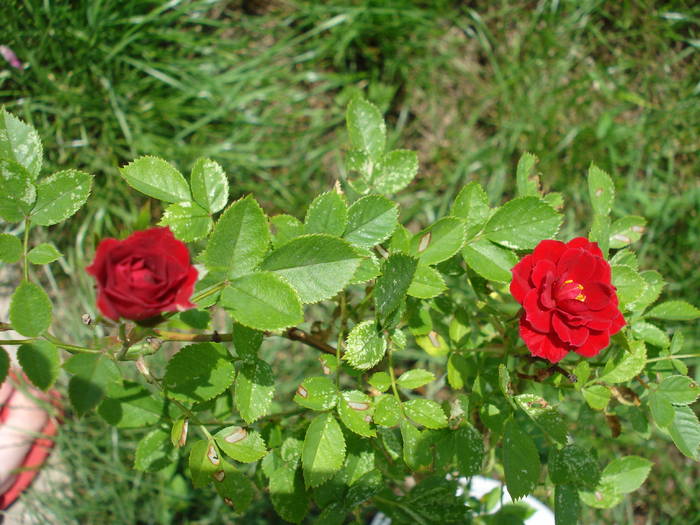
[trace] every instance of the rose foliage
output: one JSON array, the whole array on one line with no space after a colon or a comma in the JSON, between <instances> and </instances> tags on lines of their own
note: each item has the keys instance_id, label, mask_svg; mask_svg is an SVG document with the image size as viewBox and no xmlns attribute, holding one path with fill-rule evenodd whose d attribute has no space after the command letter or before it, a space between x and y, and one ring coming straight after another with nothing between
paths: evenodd
<instances>
[{"instance_id":1,"label":"rose foliage","mask_svg":"<svg viewBox=\"0 0 700 525\"><path fill-rule=\"evenodd\" d=\"M282 213L270 217L250 194L231 200L227 175L215 160L200 158L187 176L164 160L146 155L119 169L124 183L157 203L158 227L134 232L131 224L98 242L88 271L96 284L96 304L83 318L90 326L72 342L57 338L56 325L72 321L55 315L39 269L63 256L37 229L67 221L89 200L93 176L74 169L43 175L41 143L35 130L3 109L0 116L0 261L22 266L23 278L12 295L9 318L0 327L20 334L2 345L17 345L20 366L37 388L48 389L65 373L74 416L95 411L110 424L139 439L133 460L136 470L185 474L195 487L211 487L242 517L255 499L267 501L284 522L342 523L351 518L363 523L379 510L396 523L516 523L523 508L509 505L489 516L490 505L456 489L477 473L500 478L516 501L531 493L554 508L558 524L576 524L584 506L611 508L642 484L653 466L643 444L655 428L689 458L699 460L700 426L693 406L700 388L688 375L678 322L698 319L699 309L678 298L659 302L665 283L656 270L641 268L633 248L644 232L644 218L635 215L611 219L616 185L608 174L592 164L587 177L592 221L587 237L558 240L565 195L541 192L534 154L524 153L514 172L515 198L496 206L476 180L464 185L442 217L400 209L393 194L409 191L419 168L415 151L387 149L386 126L376 106L358 97L347 108L348 140L342 180L310 202L304 218ZM0 383L6 378L10 361L6 350L0 347ZM611 444L624 432L626 449L638 452L624 457ZM82 272L72 272L64 287L79 286Z\"/></svg>"}]
</instances>

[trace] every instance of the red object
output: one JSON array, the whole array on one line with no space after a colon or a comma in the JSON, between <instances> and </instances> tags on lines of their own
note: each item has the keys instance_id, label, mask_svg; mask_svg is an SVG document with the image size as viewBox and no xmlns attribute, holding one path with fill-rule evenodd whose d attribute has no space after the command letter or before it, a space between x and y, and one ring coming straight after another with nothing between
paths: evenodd
<instances>
[{"instance_id":1,"label":"red object","mask_svg":"<svg viewBox=\"0 0 700 525\"><path fill-rule=\"evenodd\" d=\"M54 445L53 437L58 433L58 421L53 417L49 417L46 423L40 432L42 436L34 440L32 445L19 468L20 470L16 476L14 483L0 496L0 511L5 510L31 485L50 453ZM48 393L51 398L51 402L59 411L59 417L63 417L59 401L60 395L57 391L53 390ZM0 425L9 417L10 405L10 399L0 408Z\"/></svg>"},{"instance_id":2,"label":"red object","mask_svg":"<svg viewBox=\"0 0 700 525\"><path fill-rule=\"evenodd\" d=\"M573 351L585 357L592 357L608 346L610 336L618 332L626 323L618 307L616 289L611 283L611 270L597 244L580 236L566 243L553 240L542 240L531 254L524 257L512 270L513 277L510 287L511 294L523 307L524 311L520 319L520 334L532 354L556 363Z\"/></svg>"},{"instance_id":3,"label":"red object","mask_svg":"<svg viewBox=\"0 0 700 525\"><path fill-rule=\"evenodd\" d=\"M189 300L199 273L190 263L190 257L186 245L175 238L169 228L153 228L136 232L124 240L109 238L102 240L97 249L94 262L85 270L96 278L98 290L97 305L104 316L117 321L120 317L132 320L145 320L166 311L180 311L195 307Z\"/></svg>"}]
</instances>

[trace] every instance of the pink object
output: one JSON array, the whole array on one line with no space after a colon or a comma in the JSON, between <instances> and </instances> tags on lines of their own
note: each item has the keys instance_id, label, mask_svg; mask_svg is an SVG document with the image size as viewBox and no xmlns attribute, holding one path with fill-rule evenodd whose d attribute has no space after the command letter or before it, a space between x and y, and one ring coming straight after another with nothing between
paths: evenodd
<instances>
[{"instance_id":1,"label":"pink object","mask_svg":"<svg viewBox=\"0 0 700 525\"><path fill-rule=\"evenodd\" d=\"M24 69L24 66L10 47L2 45L0 45L0 55L13 67L20 70Z\"/></svg>"}]
</instances>

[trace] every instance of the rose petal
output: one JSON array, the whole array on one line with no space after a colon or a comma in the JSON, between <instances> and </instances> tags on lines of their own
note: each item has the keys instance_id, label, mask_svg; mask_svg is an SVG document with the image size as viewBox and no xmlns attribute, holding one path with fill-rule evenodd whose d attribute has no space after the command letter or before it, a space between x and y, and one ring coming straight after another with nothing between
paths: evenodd
<instances>
[{"instance_id":1,"label":"rose petal","mask_svg":"<svg viewBox=\"0 0 700 525\"><path fill-rule=\"evenodd\" d=\"M534 329L543 332L548 332L551 328L551 323L552 311L541 307L539 300L539 296L538 291L533 289L526 296L523 305L527 319Z\"/></svg>"},{"instance_id":2,"label":"rose petal","mask_svg":"<svg viewBox=\"0 0 700 525\"><path fill-rule=\"evenodd\" d=\"M582 293L585 297L584 302L589 309L594 310L601 310L606 307L611 303L611 298L614 294L614 291L611 286L601 283L589 283L583 288Z\"/></svg>"},{"instance_id":3,"label":"rose petal","mask_svg":"<svg viewBox=\"0 0 700 525\"><path fill-rule=\"evenodd\" d=\"M576 347L583 345L586 341L588 337L589 331L586 327L582 326L575 327L567 325L558 313L552 316L552 328L560 339L564 342Z\"/></svg>"},{"instance_id":4,"label":"rose petal","mask_svg":"<svg viewBox=\"0 0 700 525\"><path fill-rule=\"evenodd\" d=\"M554 240L542 240L535 248L532 254L535 261L544 260L549 260L556 263L566 249L566 245L562 242Z\"/></svg>"},{"instance_id":5,"label":"rose petal","mask_svg":"<svg viewBox=\"0 0 700 525\"><path fill-rule=\"evenodd\" d=\"M579 354L585 357L592 357L598 354L598 353L609 345L609 336L607 332L603 331L598 332L591 330L585 344L580 347L573 349Z\"/></svg>"},{"instance_id":6,"label":"rose petal","mask_svg":"<svg viewBox=\"0 0 700 525\"><path fill-rule=\"evenodd\" d=\"M587 239L583 237L578 237L573 239L566 244L567 248L580 248L598 257L603 257L602 252L596 242L591 242Z\"/></svg>"},{"instance_id":7,"label":"rose petal","mask_svg":"<svg viewBox=\"0 0 700 525\"><path fill-rule=\"evenodd\" d=\"M589 282L597 266L597 258L589 253L579 248L567 249L562 255L557 264L556 272L560 282L571 280L577 283Z\"/></svg>"},{"instance_id":8,"label":"rose petal","mask_svg":"<svg viewBox=\"0 0 700 525\"><path fill-rule=\"evenodd\" d=\"M539 287L544 279L550 274L553 278L556 268L554 262L544 259L539 261L534 265L533 270L531 274L531 282L535 287Z\"/></svg>"},{"instance_id":9,"label":"rose petal","mask_svg":"<svg viewBox=\"0 0 700 525\"><path fill-rule=\"evenodd\" d=\"M532 287L529 282L529 278L534 260L532 256L529 255L525 257L514 266L511 271L513 276L510 286L510 291L511 293L518 303L522 304L525 296Z\"/></svg>"}]
</instances>

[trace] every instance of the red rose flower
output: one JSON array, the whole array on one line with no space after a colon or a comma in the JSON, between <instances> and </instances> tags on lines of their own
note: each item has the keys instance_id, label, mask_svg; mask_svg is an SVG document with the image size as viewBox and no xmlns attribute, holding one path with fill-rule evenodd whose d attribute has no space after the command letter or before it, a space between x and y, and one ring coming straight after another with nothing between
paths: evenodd
<instances>
[{"instance_id":1,"label":"red rose flower","mask_svg":"<svg viewBox=\"0 0 700 525\"><path fill-rule=\"evenodd\" d=\"M195 306L189 301L198 275L197 271L190 263L190 257L186 245L175 238L168 227L144 230L136 232L124 240L109 238L102 240L98 246L94 262L85 270L96 278L98 291L97 305L105 317L116 320L120 317L132 320L142 320L153 317L165 311L181 311Z\"/></svg>"},{"instance_id":2,"label":"red rose flower","mask_svg":"<svg viewBox=\"0 0 700 525\"><path fill-rule=\"evenodd\" d=\"M611 283L611 270L597 244L580 237L565 243L553 240L542 240L530 255L526 256L512 268L513 277L510 287L511 294L523 307L524 311L520 319L520 334L532 354L556 363L572 351L586 357L592 357L608 346L610 336L617 333L626 323L618 307L616 289Z\"/></svg>"}]
</instances>

